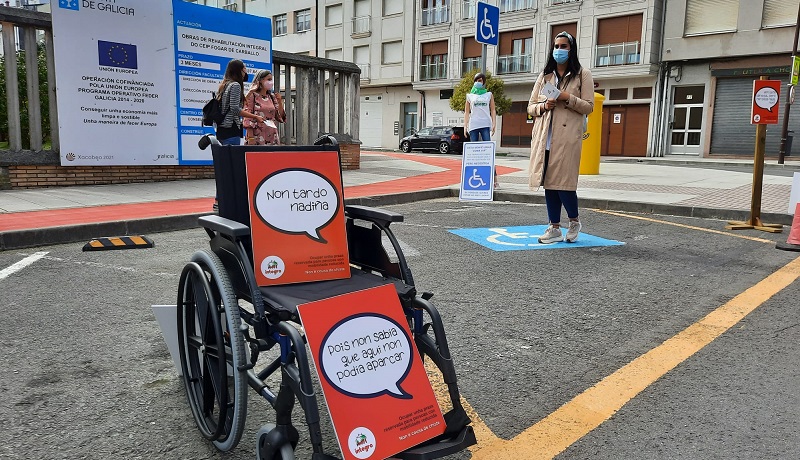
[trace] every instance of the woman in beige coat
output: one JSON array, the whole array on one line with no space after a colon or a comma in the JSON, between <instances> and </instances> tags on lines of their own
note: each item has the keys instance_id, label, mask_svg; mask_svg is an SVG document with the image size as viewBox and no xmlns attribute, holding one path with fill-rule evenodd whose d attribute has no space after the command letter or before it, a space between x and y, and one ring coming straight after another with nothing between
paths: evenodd
<instances>
[{"instance_id":1,"label":"woman in beige coat","mask_svg":"<svg viewBox=\"0 0 800 460\"><path fill-rule=\"evenodd\" d=\"M539 239L540 243L547 244L561 241L576 242L581 228L578 213L577 188L582 140L586 115L590 114L594 109L593 81L590 71L581 67L577 55L577 45L573 36L566 32L561 32L555 37L552 52L548 56L547 64L535 84L529 101L528 112L534 119L529 170L529 186L533 189L544 186L549 220L549 227ZM569 226L565 238L562 233L560 219L563 205L569 218Z\"/></svg>"}]
</instances>

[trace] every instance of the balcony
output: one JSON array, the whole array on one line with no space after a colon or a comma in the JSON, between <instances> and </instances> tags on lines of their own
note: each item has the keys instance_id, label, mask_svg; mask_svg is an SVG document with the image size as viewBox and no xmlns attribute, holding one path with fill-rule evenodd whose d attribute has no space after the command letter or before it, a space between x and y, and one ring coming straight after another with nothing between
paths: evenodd
<instances>
[{"instance_id":1,"label":"balcony","mask_svg":"<svg viewBox=\"0 0 800 460\"><path fill-rule=\"evenodd\" d=\"M553 5L558 5L574 3L579 3L583 0L550 0L550 4Z\"/></svg>"},{"instance_id":2,"label":"balcony","mask_svg":"<svg viewBox=\"0 0 800 460\"><path fill-rule=\"evenodd\" d=\"M352 29L351 38L360 38L367 37L371 35L371 16L369 15L364 16L354 17L352 20Z\"/></svg>"},{"instance_id":3,"label":"balcony","mask_svg":"<svg viewBox=\"0 0 800 460\"><path fill-rule=\"evenodd\" d=\"M500 0L500 12L502 13L519 11L533 9L536 5L536 0Z\"/></svg>"},{"instance_id":4,"label":"balcony","mask_svg":"<svg viewBox=\"0 0 800 460\"><path fill-rule=\"evenodd\" d=\"M363 81L369 82L371 78L370 75L370 64L355 63L361 69L360 80Z\"/></svg>"},{"instance_id":5,"label":"balcony","mask_svg":"<svg viewBox=\"0 0 800 460\"><path fill-rule=\"evenodd\" d=\"M476 0L464 0L462 3L462 19L471 19L475 18L476 12Z\"/></svg>"},{"instance_id":6,"label":"balcony","mask_svg":"<svg viewBox=\"0 0 800 460\"><path fill-rule=\"evenodd\" d=\"M479 69L481 65L481 57L474 57L472 58L468 58L462 59L462 71L461 75L463 75L474 69Z\"/></svg>"},{"instance_id":7,"label":"balcony","mask_svg":"<svg viewBox=\"0 0 800 460\"><path fill-rule=\"evenodd\" d=\"M498 56L497 65L497 74L506 74L530 72L532 68L532 59L530 55L504 55L502 56Z\"/></svg>"},{"instance_id":8,"label":"balcony","mask_svg":"<svg viewBox=\"0 0 800 460\"><path fill-rule=\"evenodd\" d=\"M597 45L595 49L596 60L595 67L603 67L634 64L639 64L641 61L640 44L637 40L636 42L627 42L603 45Z\"/></svg>"},{"instance_id":9,"label":"balcony","mask_svg":"<svg viewBox=\"0 0 800 460\"><path fill-rule=\"evenodd\" d=\"M235 1L231 2L226 2L223 7L223 9L234 12L238 11L238 3Z\"/></svg>"},{"instance_id":10,"label":"balcony","mask_svg":"<svg viewBox=\"0 0 800 460\"><path fill-rule=\"evenodd\" d=\"M449 5L442 5L432 8L422 9L421 25L425 26L437 24L450 23L450 12Z\"/></svg>"},{"instance_id":11,"label":"balcony","mask_svg":"<svg viewBox=\"0 0 800 460\"><path fill-rule=\"evenodd\" d=\"M427 80L431 80L444 79L448 78L447 71L447 65L446 60L443 62L423 63L420 67L420 74L419 76L421 81Z\"/></svg>"}]
</instances>

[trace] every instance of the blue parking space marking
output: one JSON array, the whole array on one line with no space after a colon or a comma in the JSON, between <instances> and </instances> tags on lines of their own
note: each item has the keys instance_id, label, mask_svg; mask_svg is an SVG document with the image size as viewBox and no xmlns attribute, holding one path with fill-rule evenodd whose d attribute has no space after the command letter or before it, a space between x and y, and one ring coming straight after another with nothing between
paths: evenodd
<instances>
[{"instance_id":1,"label":"blue parking space marking","mask_svg":"<svg viewBox=\"0 0 800 460\"><path fill-rule=\"evenodd\" d=\"M626 243L599 237L585 233L581 233L577 241L573 243L562 242L550 244L538 244L538 237L544 233L547 227L546 225L532 226L495 227L489 228L469 228L450 230L450 232L495 251L508 251L521 250L578 248L624 245ZM561 229L566 235L566 227Z\"/></svg>"}]
</instances>

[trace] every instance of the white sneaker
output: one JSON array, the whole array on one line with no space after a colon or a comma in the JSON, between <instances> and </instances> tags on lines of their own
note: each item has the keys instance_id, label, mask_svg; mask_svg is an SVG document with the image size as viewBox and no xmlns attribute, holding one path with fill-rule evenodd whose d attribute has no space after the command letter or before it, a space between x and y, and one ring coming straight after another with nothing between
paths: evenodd
<instances>
[{"instance_id":1,"label":"white sneaker","mask_svg":"<svg viewBox=\"0 0 800 460\"><path fill-rule=\"evenodd\" d=\"M545 233L538 238L538 242L541 244L549 244L563 241L563 236L560 227L556 227L552 225L549 225L546 230Z\"/></svg>"},{"instance_id":2,"label":"white sneaker","mask_svg":"<svg viewBox=\"0 0 800 460\"><path fill-rule=\"evenodd\" d=\"M569 224L568 230L566 234L565 241L569 243L573 243L577 240L582 227L581 223L578 221L570 221Z\"/></svg>"}]
</instances>

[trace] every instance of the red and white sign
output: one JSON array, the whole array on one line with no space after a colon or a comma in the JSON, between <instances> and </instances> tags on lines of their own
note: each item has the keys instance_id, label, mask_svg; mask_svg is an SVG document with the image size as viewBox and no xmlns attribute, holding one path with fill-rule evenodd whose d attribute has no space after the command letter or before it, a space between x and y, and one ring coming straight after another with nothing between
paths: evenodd
<instances>
[{"instance_id":1,"label":"red and white sign","mask_svg":"<svg viewBox=\"0 0 800 460\"><path fill-rule=\"evenodd\" d=\"M345 460L373 458L385 459L443 433L445 429L445 422L412 337L394 286L389 284L301 305L298 309L340 447Z\"/></svg>"},{"instance_id":2,"label":"red and white sign","mask_svg":"<svg viewBox=\"0 0 800 460\"><path fill-rule=\"evenodd\" d=\"M753 86L753 95L751 113L751 124L778 124L780 91L781 83L779 80L755 80Z\"/></svg>"},{"instance_id":3,"label":"red and white sign","mask_svg":"<svg viewBox=\"0 0 800 460\"><path fill-rule=\"evenodd\" d=\"M257 285L265 286L346 278L350 276L349 258L345 225L343 191L338 151L301 152L287 152L247 152L245 157L249 198L254 269Z\"/></svg>"}]
</instances>

